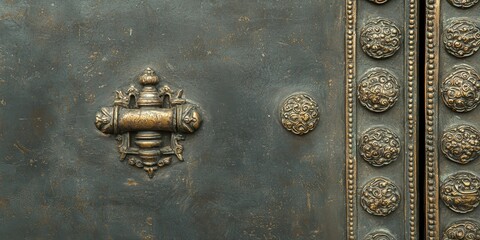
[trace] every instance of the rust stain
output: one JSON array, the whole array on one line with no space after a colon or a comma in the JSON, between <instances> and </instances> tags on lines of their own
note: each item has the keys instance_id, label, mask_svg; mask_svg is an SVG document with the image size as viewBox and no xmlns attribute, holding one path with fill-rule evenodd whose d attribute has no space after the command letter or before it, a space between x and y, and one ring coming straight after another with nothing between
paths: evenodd
<instances>
[{"instance_id":1,"label":"rust stain","mask_svg":"<svg viewBox=\"0 0 480 240\"><path fill-rule=\"evenodd\" d=\"M10 200L5 198L0 198L0 208L5 208L9 206L10 202Z\"/></svg>"},{"instance_id":2,"label":"rust stain","mask_svg":"<svg viewBox=\"0 0 480 240\"><path fill-rule=\"evenodd\" d=\"M0 20L7 20L20 21L24 19L25 18L25 14L22 12L19 12L15 13L7 13L0 16Z\"/></svg>"},{"instance_id":3,"label":"rust stain","mask_svg":"<svg viewBox=\"0 0 480 240\"><path fill-rule=\"evenodd\" d=\"M32 133L33 133L37 136L43 136L46 132L46 131L49 127L49 126L53 125L54 118L46 107L40 106L36 107L38 108L33 109L27 119L32 123L30 124L34 127Z\"/></svg>"},{"instance_id":4,"label":"rust stain","mask_svg":"<svg viewBox=\"0 0 480 240\"><path fill-rule=\"evenodd\" d=\"M140 184L134 180L135 179L129 178L128 177L127 182L124 183L125 185L130 186L136 186Z\"/></svg>"},{"instance_id":5,"label":"rust stain","mask_svg":"<svg viewBox=\"0 0 480 240\"><path fill-rule=\"evenodd\" d=\"M17 141L17 142L13 144L21 153L26 154L31 151L29 150L31 149L29 149L21 144Z\"/></svg>"}]
</instances>

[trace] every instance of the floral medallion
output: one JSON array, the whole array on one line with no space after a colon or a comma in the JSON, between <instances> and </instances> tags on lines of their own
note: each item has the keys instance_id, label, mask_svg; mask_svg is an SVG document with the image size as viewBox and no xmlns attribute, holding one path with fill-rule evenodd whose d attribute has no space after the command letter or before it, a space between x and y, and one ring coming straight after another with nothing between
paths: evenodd
<instances>
[{"instance_id":1,"label":"floral medallion","mask_svg":"<svg viewBox=\"0 0 480 240\"><path fill-rule=\"evenodd\" d=\"M444 232L443 240L480 240L480 225L478 222L470 220L463 220L454 223L447 227Z\"/></svg>"},{"instance_id":2,"label":"floral medallion","mask_svg":"<svg viewBox=\"0 0 480 240\"><path fill-rule=\"evenodd\" d=\"M480 46L480 30L473 22L465 20L457 20L446 26L443 35L443 39L444 45L448 53L456 57L461 58L467 57L472 55L477 52Z\"/></svg>"},{"instance_id":3,"label":"floral medallion","mask_svg":"<svg viewBox=\"0 0 480 240\"><path fill-rule=\"evenodd\" d=\"M365 211L373 215L380 216L386 216L388 215L397 209L400 203L400 193L396 185L389 180L385 178L379 177L373 179L365 185L362 191L361 200L361 204Z\"/></svg>"},{"instance_id":4,"label":"floral medallion","mask_svg":"<svg viewBox=\"0 0 480 240\"><path fill-rule=\"evenodd\" d=\"M441 142L441 149L443 153L450 160L457 163L462 164L466 164L474 160L479 156L480 152L480 134L477 129L471 126L467 125L460 125L446 130L442 137Z\"/></svg>"},{"instance_id":5,"label":"floral medallion","mask_svg":"<svg viewBox=\"0 0 480 240\"><path fill-rule=\"evenodd\" d=\"M361 104L365 107L371 111L376 112L384 112L394 106L398 99L400 87L396 78L396 77L385 69L373 69L366 73L364 77L361 80L358 87L358 97Z\"/></svg>"},{"instance_id":6,"label":"floral medallion","mask_svg":"<svg viewBox=\"0 0 480 240\"><path fill-rule=\"evenodd\" d=\"M394 236L387 232L383 231L377 231L369 234L363 239L366 240L396 240L396 238Z\"/></svg>"},{"instance_id":7,"label":"floral medallion","mask_svg":"<svg viewBox=\"0 0 480 240\"><path fill-rule=\"evenodd\" d=\"M480 1L478 0L447 0L450 4L454 6L459 8L463 8L463 9L472 7Z\"/></svg>"},{"instance_id":8,"label":"floral medallion","mask_svg":"<svg viewBox=\"0 0 480 240\"><path fill-rule=\"evenodd\" d=\"M400 49L401 41L401 32L397 26L391 21L386 19L376 19L370 21L362 28L360 37L360 41L362 49L367 55L373 58L380 59L387 58L392 56Z\"/></svg>"},{"instance_id":9,"label":"floral medallion","mask_svg":"<svg viewBox=\"0 0 480 240\"><path fill-rule=\"evenodd\" d=\"M480 77L478 73L471 67L467 65L463 64L454 67L454 71L448 75L443 82L441 87L442 97L444 102L448 107L454 111L459 112L466 112L470 111L474 109L479 105L480 101Z\"/></svg>"},{"instance_id":10,"label":"floral medallion","mask_svg":"<svg viewBox=\"0 0 480 240\"><path fill-rule=\"evenodd\" d=\"M480 179L475 175L471 173L465 172L460 172L450 176L446 178L441 187L441 197L444 203L453 211L460 213L465 213L473 211L480 203Z\"/></svg>"},{"instance_id":11,"label":"floral medallion","mask_svg":"<svg viewBox=\"0 0 480 240\"><path fill-rule=\"evenodd\" d=\"M298 135L302 135L306 134L311 131L315 128L319 121L318 105L313 99L313 98L306 94L300 93L288 97L284 102L281 111L281 121L283 126L289 131L293 133Z\"/></svg>"},{"instance_id":12,"label":"floral medallion","mask_svg":"<svg viewBox=\"0 0 480 240\"><path fill-rule=\"evenodd\" d=\"M365 161L374 166L378 167L390 164L398 158L400 153L400 140L398 136L394 133L388 129L384 128L372 128L367 131L362 135L359 146L360 150L360 154Z\"/></svg>"}]
</instances>

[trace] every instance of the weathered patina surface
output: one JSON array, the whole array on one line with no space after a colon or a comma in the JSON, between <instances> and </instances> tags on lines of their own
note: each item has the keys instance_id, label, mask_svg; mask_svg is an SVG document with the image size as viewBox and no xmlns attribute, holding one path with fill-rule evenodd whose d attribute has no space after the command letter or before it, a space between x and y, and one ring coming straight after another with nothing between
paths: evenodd
<instances>
[{"instance_id":1,"label":"weathered patina surface","mask_svg":"<svg viewBox=\"0 0 480 240\"><path fill-rule=\"evenodd\" d=\"M418 239L416 163L416 111L417 1L379 0L271 0L261 1L215 0L108 1L96 0L7 0L0 3L0 234L5 239L379 239ZM179 132L178 126L192 127L179 155L173 147L162 152L163 135ZM142 82L141 73L150 74L153 68L160 79L158 85ZM142 85L148 85L147 96L139 103L130 101L142 93ZM185 102L172 103L178 100L170 89L182 89ZM137 137L128 143L136 146L122 152L123 143L131 134ZM201 116L201 126L178 117L185 112L189 119ZM120 160L134 149L141 158ZM120 117L118 122L108 118L116 110ZM168 154L177 156L180 161L160 157ZM152 178L130 164L146 170ZM157 100L156 93L170 100ZM195 112L187 106L199 106Z\"/></svg>"},{"instance_id":2,"label":"weathered patina surface","mask_svg":"<svg viewBox=\"0 0 480 240\"><path fill-rule=\"evenodd\" d=\"M480 239L480 230L479 226L480 212L478 208L480 201L480 162L478 158L480 154L480 110L477 106L480 102L479 55L478 50L480 46L480 19L479 12L480 6L477 0L467 0L463 1L453 0L444 1L438 0L428 0L427 4L426 55L426 86L425 90L426 126L426 170L425 174L426 182L426 213L427 239Z\"/></svg>"}]
</instances>

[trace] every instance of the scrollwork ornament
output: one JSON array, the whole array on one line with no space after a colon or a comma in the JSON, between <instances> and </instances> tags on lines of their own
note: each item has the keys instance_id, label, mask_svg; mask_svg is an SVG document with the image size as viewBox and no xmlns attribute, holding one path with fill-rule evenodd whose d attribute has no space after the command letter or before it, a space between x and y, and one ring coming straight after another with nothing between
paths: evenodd
<instances>
[{"instance_id":1,"label":"scrollwork ornament","mask_svg":"<svg viewBox=\"0 0 480 240\"><path fill-rule=\"evenodd\" d=\"M157 87L161 78L149 67L137 79L142 87L139 91L134 85L130 86L127 91L117 90L113 106L101 108L95 117L95 125L102 133L116 135L121 162L127 159L129 165L145 170L151 179L158 169L170 165L174 155L179 161L183 161L183 146L178 142L185 140L184 134L193 133L200 128L201 118L198 107L190 103L183 96L183 90L174 91L167 86ZM164 139L171 139L165 142Z\"/></svg>"},{"instance_id":2,"label":"scrollwork ornament","mask_svg":"<svg viewBox=\"0 0 480 240\"><path fill-rule=\"evenodd\" d=\"M466 20L455 20L450 24L445 27L443 39L444 45L447 52L456 57L460 58L464 58L472 55L478 51L480 47L480 30L473 22Z\"/></svg>"},{"instance_id":3,"label":"scrollwork ornament","mask_svg":"<svg viewBox=\"0 0 480 240\"><path fill-rule=\"evenodd\" d=\"M386 178L379 177L373 179L365 185L362 191L361 200L361 205L365 211L373 215L380 216L387 216L398 208L401 199L399 190L395 184Z\"/></svg>"},{"instance_id":4,"label":"scrollwork ornament","mask_svg":"<svg viewBox=\"0 0 480 240\"><path fill-rule=\"evenodd\" d=\"M477 129L472 126L466 125L460 125L446 130L443 135L441 141L441 149L444 155L450 160L457 163L462 164L466 164L476 159L480 154L480 133Z\"/></svg>"},{"instance_id":5,"label":"scrollwork ornament","mask_svg":"<svg viewBox=\"0 0 480 240\"><path fill-rule=\"evenodd\" d=\"M298 135L302 135L306 134L314 129L318 123L319 120L318 105L309 95L303 93L299 93L288 97L284 102L281 111L281 121L283 126L289 131L293 133Z\"/></svg>"},{"instance_id":6,"label":"scrollwork ornament","mask_svg":"<svg viewBox=\"0 0 480 240\"><path fill-rule=\"evenodd\" d=\"M443 240L480 240L480 225L478 222L471 220L461 220L463 221L458 221L453 223L447 227L444 231L443 238Z\"/></svg>"},{"instance_id":7,"label":"scrollwork ornament","mask_svg":"<svg viewBox=\"0 0 480 240\"><path fill-rule=\"evenodd\" d=\"M367 55L373 58L380 59L388 58L392 56L400 49L401 41L401 32L397 26L391 21L386 19L376 19L370 21L362 28L360 37L360 41L362 49Z\"/></svg>"},{"instance_id":8,"label":"scrollwork ornament","mask_svg":"<svg viewBox=\"0 0 480 240\"><path fill-rule=\"evenodd\" d=\"M480 1L478 0L447 0L450 4L458 8L462 8L464 9L472 7Z\"/></svg>"},{"instance_id":9,"label":"scrollwork ornament","mask_svg":"<svg viewBox=\"0 0 480 240\"><path fill-rule=\"evenodd\" d=\"M387 232L383 231L376 231L371 233L370 233L363 239L366 240L396 240L396 238L394 236Z\"/></svg>"},{"instance_id":10,"label":"scrollwork ornament","mask_svg":"<svg viewBox=\"0 0 480 240\"><path fill-rule=\"evenodd\" d=\"M396 160L399 156L400 152L400 140L398 136L394 133L388 129L384 128L373 128L363 133L360 142L360 154L365 161L372 165L376 167L384 166L389 164Z\"/></svg>"},{"instance_id":11,"label":"scrollwork ornament","mask_svg":"<svg viewBox=\"0 0 480 240\"><path fill-rule=\"evenodd\" d=\"M480 178L475 175L471 173L465 172L460 172L450 176L446 178L441 187L441 198L445 204L453 211L459 213L467 213L473 211L479 205L480 201Z\"/></svg>"},{"instance_id":12,"label":"scrollwork ornament","mask_svg":"<svg viewBox=\"0 0 480 240\"><path fill-rule=\"evenodd\" d=\"M395 76L385 69L379 69L373 69L366 73L364 77L361 80L358 87L358 97L361 104L365 107L371 111L376 112L384 112L394 106L398 99L400 87L397 80Z\"/></svg>"},{"instance_id":13,"label":"scrollwork ornament","mask_svg":"<svg viewBox=\"0 0 480 240\"><path fill-rule=\"evenodd\" d=\"M446 106L454 111L459 112L466 112L470 111L474 109L479 105L480 101L480 77L478 73L470 66L463 64L454 67L454 71L446 77L441 86L442 98Z\"/></svg>"}]
</instances>

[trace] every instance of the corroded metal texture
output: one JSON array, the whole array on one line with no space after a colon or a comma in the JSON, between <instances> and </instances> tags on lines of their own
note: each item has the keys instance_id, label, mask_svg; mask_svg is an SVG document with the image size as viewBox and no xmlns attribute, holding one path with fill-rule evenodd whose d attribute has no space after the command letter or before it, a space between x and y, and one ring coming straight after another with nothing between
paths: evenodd
<instances>
[{"instance_id":1,"label":"corroded metal texture","mask_svg":"<svg viewBox=\"0 0 480 240\"><path fill-rule=\"evenodd\" d=\"M260 1L212 0L103 1L95 0L5 0L0 3L0 179L0 207L0 238L11 239L366 239L418 239L417 148L417 0L264 0ZM473 108L475 99L465 98L465 109ZM294 93L301 93L301 97L290 99ZM465 207L473 207L474 203L466 201ZM473 225L454 225L455 229Z\"/></svg>"},{"instance_id":2,"label":"corroded metal texture","mask_svg":"<svg viewBox=\"0 0 480 240\"><path fill-rule=\"evenodd\" d=\"M480 162L476 159L480 156L479 108L479 79L478 50L480 46L480 29L477 0L428 0L426 15L426 65L425 102L426 126L425 130L426 152L425 174L426 190L426 223L426 239L433 240L441 239L445 240L454 239L480 239L478 222L472 220L480 220L480 212L477 207L480 201L479 184Z\"/></svg>"}]
</instances>

